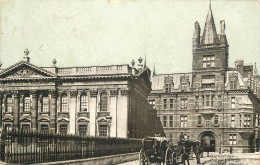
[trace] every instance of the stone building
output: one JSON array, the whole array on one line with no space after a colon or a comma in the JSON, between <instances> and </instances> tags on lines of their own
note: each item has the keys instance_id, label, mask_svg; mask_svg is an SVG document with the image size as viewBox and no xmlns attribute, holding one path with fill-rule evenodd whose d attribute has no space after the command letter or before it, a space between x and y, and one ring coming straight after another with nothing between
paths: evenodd
<instances>
[{"instance_id":1,"label":"stone building","mask_svg":"<svg viewBox=\"0 0 260 165\"><path fill-rule=\"evenodd\" d=\"M69 134L78 134L88 136L113 137L127 138L132 137L143 137L155 133L156 129L150 129L150 124L142 124L145 123L154 123L157 117L155 111L148 111L148 106L147 97L151 90L150 71L148 67L142 65L142 59L139 59L138 69L125 65L78 67L59 68L55 66L56 60L53 61L54 67L38 67L30 63L30 58L28 57L29 51L26 49L24 59L8 68L0 70L0 89L1 95L0 102L1 120L4 129L29 130L36 130L46 132Z\"/></svg>"},{"instance_id":2,"label":"stone building","mask_svg":"<svg viewBox=\"0 0 260 165\"><path fill-rule=\"evenodd\" d=\"M227 151L232 147L234 152L245 152L254 151L256 144L256 140L258 137L258 118L260 110L260 88L259 75L256 68L252 65L245 65L243 60L237 60L234 68L229 67L228 63L229 51L229 47L225 31L225 20L220 20L221 33L217 34L212 11L210 5L203 32L202 34L199 23L195 21L195 29L193 37L193 63L192 72L188 73L164 74L154 74L152 78L152 91L149 97L149 102L152 107L157 110L158 118L159 116L166 135L176 145L182 131L187 139L196 140L206 143L211 151Z\"/></svg>"}]
</instances>

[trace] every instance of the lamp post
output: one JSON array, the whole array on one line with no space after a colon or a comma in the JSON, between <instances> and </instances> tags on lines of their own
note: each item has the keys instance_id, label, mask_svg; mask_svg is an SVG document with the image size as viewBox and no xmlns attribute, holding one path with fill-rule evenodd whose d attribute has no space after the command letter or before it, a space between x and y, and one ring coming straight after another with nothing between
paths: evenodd
<instances>
[{"instance_id":1,"label":"lamp post","mask_svg":"<svg viewBox=\"0 0 260 165\"><path fill-rule=\"evenodd\" d=\"M110 138L110 130L111 124L112 116L106 116L106 118L108 125L108 138Z\"/></svg>"}]
</instances>

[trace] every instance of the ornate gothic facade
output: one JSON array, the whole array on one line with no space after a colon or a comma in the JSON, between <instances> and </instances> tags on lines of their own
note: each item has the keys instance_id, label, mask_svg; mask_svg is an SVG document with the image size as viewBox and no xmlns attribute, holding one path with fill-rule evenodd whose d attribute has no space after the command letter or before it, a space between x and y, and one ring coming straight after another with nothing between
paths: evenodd
<instances>
[{"instance_id":1,"label":"ornate gothic facade","mask_svg":"<svg viewBox=\"0 0 260 165\"><path fill-rule=\"evenodd\" d=\"M211 151L218 151L222 148L222 151L227 151L232 147L234 152L247 152L255 149L258 136L258 118L260 110L260 80L257 68L252 65L244 65L244 60L237 60L234 69L228 66L229 47L225 33L225 20L220 20L221 33L217 34L213 17L212 11L210 6L206 20L204 30L202 36L199 23L195 21L195 30L193 38L193 68L191 73L161 74L154 74L152 78L152 92L149 96L149 102L152 107L157 110L158 117L160 117L164 132L168 138L176 144L182 131L189 139L201 141L209 146Z\"/></svg>"}]
</instances>

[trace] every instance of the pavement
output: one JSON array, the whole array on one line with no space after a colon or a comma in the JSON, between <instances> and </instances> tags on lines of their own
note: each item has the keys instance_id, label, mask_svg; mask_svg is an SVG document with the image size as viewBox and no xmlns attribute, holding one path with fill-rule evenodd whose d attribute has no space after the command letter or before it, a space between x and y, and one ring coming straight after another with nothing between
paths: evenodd
<instances>
[{"instance_id":1,"label":"pavement","mask_svg":"<svg viewBox=\"0 0 260 165\"><path fill-rule=\"evenodd\" d=\"M260 154L259 152L253 153L235 153L231 154L227 153L220 154L216 152L214 152L209 154L209 157L207 157L207 153L204 153L203 157L201 159L201 165L260 165ZM139 165L139 161L137 159L136 161L128 162L120 164L121 165ZM191 159L190 161L190 165L197 165L195 156L192 161ZM153 165L152 163L151 165Z\"/></svg>"}]
</instances>

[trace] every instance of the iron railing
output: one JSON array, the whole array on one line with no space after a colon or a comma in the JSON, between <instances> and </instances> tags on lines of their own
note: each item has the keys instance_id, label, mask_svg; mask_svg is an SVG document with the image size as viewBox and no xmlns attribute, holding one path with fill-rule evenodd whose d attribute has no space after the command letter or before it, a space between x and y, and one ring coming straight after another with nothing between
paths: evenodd
<instances>
[{"instance_id":1,"label":"iron railing","mask_svg":"<svg viewBox=\"0 0 260 165\"><path fill-rule=\"evenodd\" d=\"M74 135L68 135L54 134L34 132L19 132L15 131L2 132L1 137L1 160L6 163L23 164L27 164L45 162L59 161L68 160L81 159L95 157L99 157L103 156L127 153L139 151L142 146L141 140L137 139L129 139L109 138L89 137L85 137Z\"/></svg>"}]
</instances>

